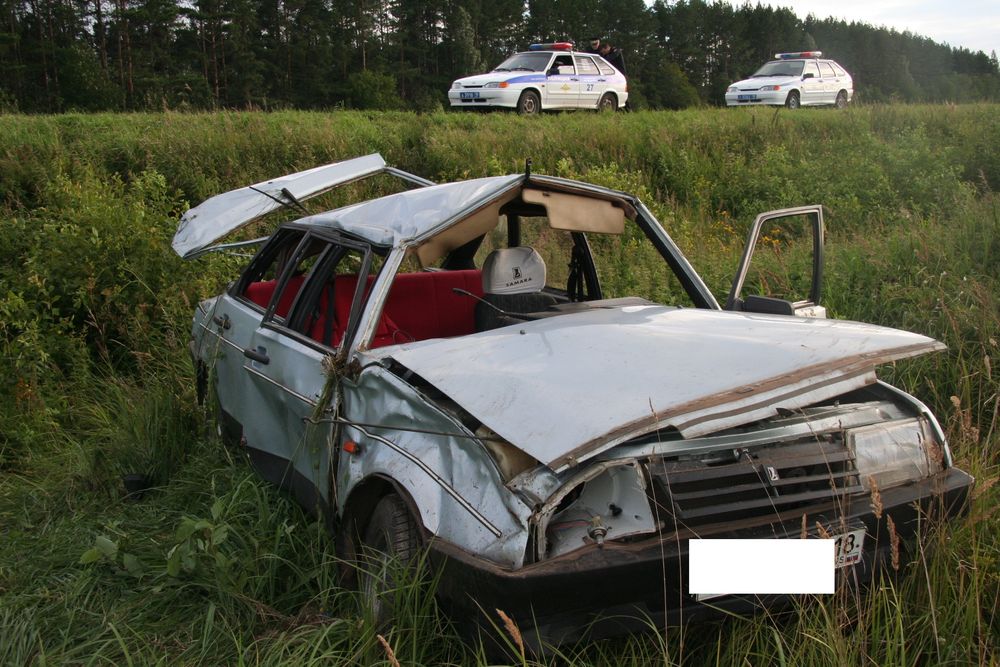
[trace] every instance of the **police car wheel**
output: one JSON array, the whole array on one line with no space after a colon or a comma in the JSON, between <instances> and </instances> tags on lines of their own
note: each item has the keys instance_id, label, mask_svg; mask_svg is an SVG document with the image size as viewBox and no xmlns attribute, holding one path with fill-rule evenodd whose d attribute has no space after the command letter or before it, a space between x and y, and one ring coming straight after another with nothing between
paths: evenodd
<instances>
[{"instance_id":1,"label":"police car wheel","mask_svg":"<svg viewBox=\"0 0 1000 667\"><path fill-rule=\"evenodd\" d=\"M617 99L613 94L607 93L601 97L597 108L599 112L607 112L616 110L617 106Z\"/></svg>"},{"instance_id":2,"label":"police car wheel","mask_svg":"<svg viewBox=\"0 0 1000 667\"><path fill-rule=\"evenodd\" d=\"M788 96L786 99L785 104L786 108L794 110L800 108L800 97L798 91L792 90L794 91L789 92Z\"/></svg>"},{"instance_id":3,"label":"police car wheel","mask_svg":"<svg viewBox=\"0 0 1000 667\"><path fill-rule=\"evenodd\" d=\"M518 113L524 115L537 114L540 110L540 99L537 93L533 91L525 91L520 97L518 101L517 108Z\"/></svg>"},{"instance_id":4,"label":"police car wheel","mask_svg":"<svg viewBox=\"0 0 1000 667\"><path fill-rule=\"evenodd\" d=\"M835 101L835 107L839 109L844 109L848 106L848 102L847 93L844 91L839 91Z\"/></svg>"}]
</instances>

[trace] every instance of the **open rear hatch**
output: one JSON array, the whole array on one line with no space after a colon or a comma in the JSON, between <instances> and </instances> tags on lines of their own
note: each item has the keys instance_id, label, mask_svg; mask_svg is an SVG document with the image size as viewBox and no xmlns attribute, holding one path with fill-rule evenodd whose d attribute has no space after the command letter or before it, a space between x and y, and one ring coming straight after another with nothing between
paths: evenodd
<instances>
[{"instance_id":1,"label":"open rear hatch","mask_svg":"<svg viewBox=\"0 0 1000 667\"><path fill-rule=\"evenodd\" d=\"M432 186L433 182L388 166L380 154L366 156L321 166L248 186L217 195L190 209L182 216L171 245L182 258L189 259L208 251L213 243L279 208L298 208L304 216L308 213L302 206L302 202L346 184L382 173L391 174L418 186Z\"/></svg>"}]
</instances>

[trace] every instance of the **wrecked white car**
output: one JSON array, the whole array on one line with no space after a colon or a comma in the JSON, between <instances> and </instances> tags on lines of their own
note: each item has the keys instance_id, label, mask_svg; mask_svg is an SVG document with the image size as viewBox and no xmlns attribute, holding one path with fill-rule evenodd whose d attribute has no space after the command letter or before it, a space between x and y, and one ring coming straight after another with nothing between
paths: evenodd
<instances>
[{"instance_id":1,"label":"wrecked white car","mask_svg":"<svg viewBox=\"0 0 1000 667\"><path fill-rule=\"evenodd\" d=\"M334 519L341 557L356 559L365 544L384 558L409 559L422 547L443 571L437 592L447 607L470 618L502 608L536 641L563 642L615 634L714 609L740 609L783 601L723 595L704 603L687 591L687 543L691 537L841 537L837 564L854 579L868 580L890 554L886 517L904 539L914 536L918 515L963 512L972 478L954 467L939 422L917 399L875 378L877 365L942 349L944 345L921 335L862 323L827 320L821 304L822 207L808 206L760 215L724 309L648 209L632 195L576 181L527 173L436 185L388 166L375 154L276 179L214 197L183 215L173 246L184 258L254 243L262 245L225 293L201 302L194 316L192 349L201 396L217 402L220 435L244 446L260 475L290 490L304 504ZM803 219L813 247L812 292L801 302L741 294L756 237L765 221ZM650 244L662 259L662 280L677 285L687 307L605 293L595 249L611 247L619 238ZM265 239L212 246L225 235L280 207L304 209L302 201L375 173L401 176L413 189L287 222ZM872 512L872 494L881 498L879 517ZM386 583L368 580L366 591Z\"/></svg>"}]
</instances>

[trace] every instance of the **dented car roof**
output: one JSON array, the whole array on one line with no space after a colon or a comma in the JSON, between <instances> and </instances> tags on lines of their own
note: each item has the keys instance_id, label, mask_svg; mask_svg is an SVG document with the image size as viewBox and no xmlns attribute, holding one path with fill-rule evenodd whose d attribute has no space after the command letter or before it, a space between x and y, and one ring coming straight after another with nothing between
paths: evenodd
<instances>
[{"instance_id":1,"label":"dented car roof","mask_svg":"<svg viewBox=\"0 0 1000 667\"><path fill-rule=\"evenodd\" d=\"M307 217L298 222L339 230L382 246L400 246L434 233L498 196L525 179L520 174L475 179L425 187L386 196Z\"/></svg>"}]
</instances>

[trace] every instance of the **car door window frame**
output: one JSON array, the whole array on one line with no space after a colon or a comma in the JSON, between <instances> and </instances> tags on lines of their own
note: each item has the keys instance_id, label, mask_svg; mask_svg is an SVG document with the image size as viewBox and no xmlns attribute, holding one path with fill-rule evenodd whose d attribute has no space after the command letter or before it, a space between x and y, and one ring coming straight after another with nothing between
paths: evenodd
<instances>
[{"instance_id":1,"label":"car door window frame","mask_svg":"<svg viewBox=\"0 0 1000 667\"><path fill-rule=\"evenodd\" d=\"M290 227L285 227L276 232L270 241L260 249L243 271L238 280L234 282L229 290L229 295L247 306L267 314L276 303L276 299L284 285L282 278L288 267L287 264L282 270L281 275L275 276L276 286L267 305L263 306L249 298L246 294L247 289L254 279L263 277L263 273L273 262L277 261L277 254L288 247L294 246L289 257L289 261L300 253L303 247L303 243L309 235L307 230ZM285 240L296 234L301 234L298 243L293 244Z\"/></svg>"},{"instance_id":2,"label":"car door window frame","mask_svg":"<svg viewBox=\"0 0 1000 667\"><path fill-rule=\"evenodd\" d=\"M581 75L585 75L600 76L600 70L595 62L592 58L586 56L576 55L574 58L574 62L576 66L577 73ZM591 69L589 72L586 68L588 64Z\"/></svg>"},{"instance_id":3,"label":"car door window frame","mask_svg":"<svg viewBox=\"0 0 1000 667\"><path fill-rule=\"evenodd\" d=\"M604 76L614 76L616 70L602 58L594 58L594 61L597 65L601 75Z\"/></svg>"},{"instance_id":4,"label":"car door window frame","mask_svg":"<svg viewBox=\"0 0 1000 667\"><path fill-rule=\"evenodd\" d=\"M353 339L366 302L367 279L373 263L372 248L370 244L332 232L309 230L283 273L271 302L261 322L261 328L272 329L305 345L321 351L342 351L345 342ZM327 345L310 336L308 332L302 331L303 319L319 299L344 256L351 249L361 254L361 264L344 333L338 346ZM287 318L276 317L274 310L281 292L302 259L301 255L312 242L317 240L327 244L316 264L307 276L289 311Z\"/></svg>"}]
</instances>

